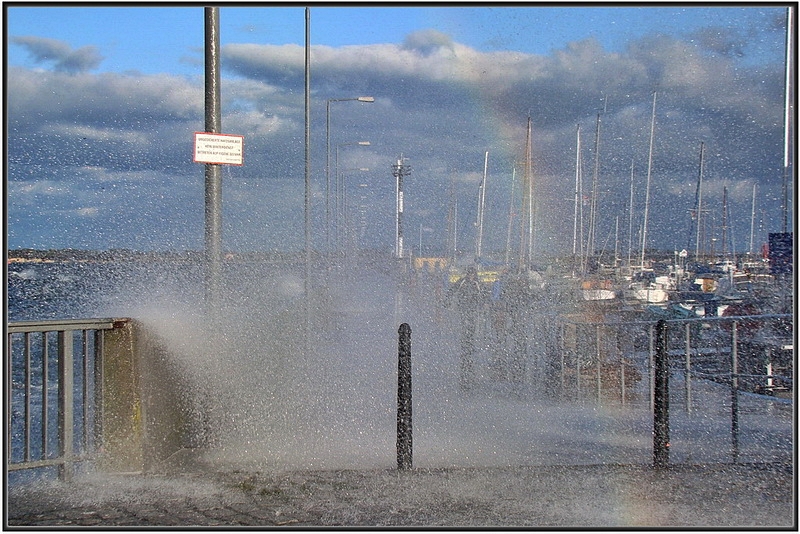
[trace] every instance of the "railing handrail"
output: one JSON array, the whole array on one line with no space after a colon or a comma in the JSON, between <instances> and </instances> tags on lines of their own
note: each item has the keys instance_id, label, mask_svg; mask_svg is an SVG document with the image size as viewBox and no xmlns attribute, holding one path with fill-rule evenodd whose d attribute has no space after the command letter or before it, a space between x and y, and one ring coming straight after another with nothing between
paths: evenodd
<instances>
[{"instance_id":1,"label":"railing handrail","mask_svg":"<svg viewBox=\"0 0 800 534\"><path fill-rule=\"evenodd\" d=\"M97 318L93 319L67 319L7 322L7 333L44 332L59 331L82 330L108 330L116 328L129 321L129 319L123 318Z\"/></svg>"},{"instance_id":2,"label":"railing handrail","mask_svg":"<svg viewBox=\"0 0 800 534\"><path fill-rule=\"evenodd\" d=\"M599 320L580 320L564 316L558 317L561 322L574 324L595 325L655 325L659 320L663 320L667 323L707 322L717 322L774 319L790 319L794 317L792 314L763 314L761 315L737 315L725 316L695 317L682 317L662 319L657 318L640 320L615 320L611 321Z\"/></svg>"},{"instance_id":3,"label":"railing handrail","mask_svg":"<svg viewBox=\"0 0 800 534\"><path fill-rule=\"evenodd\" d=\"M71 479L74 463L92 458L88 450L91 435L98 436L103 422L95 418L90 421L90 413L97 413L95 404L102 386L98 381L104 354L104 332L125 328L132 320L125 318L91 318L87 319L66 319L7 322L6 345L9 351L7 385L9 407L13 401L12 366L14 339L21 338L24 376L22 385L23 449L24 458L20 461L12 461L12 446L8 446L6 457L6 470L13 471L50 466L59 467L59 478L67 480ZM41 362L42 398L40 440L42 444L40 457L31 458L31 420L32 334L41 334ZM57 392L58 397L57 406L58 416L57 449L51 450L48 446L48 397L54 388ZM74 387L78 375L82 383L81 399L82 409L76 413ZM48 379L48 370L52 357L57 361L58 371L51 388ZM10 409L6 414L5 429L7 443L11 444L12 418ZM57 334L57 354L48 350L49 334ZM81 450L75 448L75 433L76 423L82 429ZM89 332L94 332L94 341L89 341ZM82 332L82 341L74 335ZM77 370L76 361L80 362L81 371ZM82 345L76 352L76 344Z\"/></svg>"}]
</instances>

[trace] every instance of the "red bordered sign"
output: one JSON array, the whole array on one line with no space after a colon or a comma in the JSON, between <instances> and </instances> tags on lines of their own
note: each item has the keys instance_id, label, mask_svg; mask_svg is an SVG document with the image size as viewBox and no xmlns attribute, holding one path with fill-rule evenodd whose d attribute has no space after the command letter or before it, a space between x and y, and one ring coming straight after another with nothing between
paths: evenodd
<instances>
[{"instance_id":1,"label":"red bordered sign","mask_svg":"<svg viewBox=\"0 0 800 534\"><path fill-rule=\"evenodd\" d=\"M243 145L244 137L240 135L224 134L216 134L204 132L194 132L194 148L193 161L197 163L214 164L243 165Z\"/></svg>"}]
</instances>

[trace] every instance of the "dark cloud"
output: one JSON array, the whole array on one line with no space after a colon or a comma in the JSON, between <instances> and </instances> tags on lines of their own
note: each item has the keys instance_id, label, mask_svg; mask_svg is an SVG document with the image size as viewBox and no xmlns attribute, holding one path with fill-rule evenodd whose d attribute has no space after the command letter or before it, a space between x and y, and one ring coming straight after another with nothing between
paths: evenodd
<instances>
[{"instance_id":1,"label":"dark cloud","mask_svg":"<svg viewBox=\"0 0 800 534\"><path fill-rule=\"evenodd\" d=\"M700 30L689 36L692 40L697 42L702 49L724 56L730 56L741 57L745 54L744 50L747 44L743 35L737 30L721 26L719 27L708 27Z\"/></svg>"},{"instance_id":2,"label":"dark cloud","mask_svg":"<svg viewBox=\"0 0 800 534\"><path fill-rule=\"evenodd\" d=\"M54 70L58 72L77 73L89 71L99 66L104 58L99 52L95 46L85 46L78 49L72 49L69 44L58 40L33 36L11 36L11 42L26 48L36 62L52 64Z\"/></svg>"},{"instance_id":3,"label":"dark cloud","mask_svg":"<svg viewBox=\"0 0 800 534\"><path fill-rule=\"evenodd\" d=\"M425 56L429 56L436 53L443 51L447 53L454 53L454 44L450 36L435 29L425 29L409 34L405 39L402 48L406 50L417 52Z\"/></svg>"},{"instance_id":4,"label":"dark cloud","mask_svg":"<svg viewBox=\"0 0 800 534\"><path fill-rule=\"evenodd\" d=\"M369 184L376 227L369 234L375 239L391 236L394 192L390 165L403 153L414 169L408 182L409 224L444 229L450 204L458 198L460 221L474 221L475 197L485 151L489 151L487 246L505 244L511 176L523 153L526 117L532 115L540 235L551 250L571 246L572 198L574 191L576 125L582 124L586 181L591 174L596 115L602 113L600 146L601 232L609 233L617 217L626 217L632 161L635 166L637 204L642 202L653 91L658 91L653 169L653 193L649 234L658 247L684 246L686 215L693 199L700 142L707 144L707 182L713 184L727 183L731 192L749 191L756 180L766 191L780 189L782 150L782 69L779 63L754 67L740 64L741 34L714 30L694 34L694 41L656 35L631 43L624 52L608 52L594 39L575 42L548 55L476 51L433 29L410 34L402 44L312 48L311 142L314 231L324 228L326 100L370 95L375 103L341 102L331 107L331 148L341 147L342 168L368 167L372 170L359 180ZM134 224L144 224L166 211L174 228L197 228L186 243L202 242L202 196L186 192L186 188L202 188L202 166L191 162L192 133L203 128L203 80L164 76L44 72L15 68L8 72L9 178L14 183L9 210L16 219L32 220L30 208L54 196L82 192L76 216L91 214L93 227L102 226L106 212L120 209ZM304 48L294 45L228 44L223 49L223 131L245 136L245 166L224 168L226 243L232 247L302 247L304 144ZM29 50L40 44L41 61L61 62L77 53L62 43L28 38ZM749 198L732 199L732 214L749 210ZM371 147L355 149L346 145L369 139ZM472 239L470 223L464 223L462 241ZM776 193L763 209L776 213ZM444 238L443 230L426 237L433 243ZM743 215L736 223L740 238L745 229ZM708 206L713 205L717 188L709 191ZM157 231L152 231L153 246L157 248Z\"/></svg>"}]
</instances>

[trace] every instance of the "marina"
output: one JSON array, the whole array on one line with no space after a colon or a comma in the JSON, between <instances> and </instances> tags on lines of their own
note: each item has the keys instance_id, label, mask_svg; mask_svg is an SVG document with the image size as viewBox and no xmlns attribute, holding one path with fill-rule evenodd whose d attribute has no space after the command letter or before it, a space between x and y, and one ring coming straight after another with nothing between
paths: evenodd
<instances>
[{"instance_id":1,"label":"marina","mask_svg":"<svg viewBox=\"0 0 800 534\"><path fill-rule=\"evenodd\" d=\"M7 216L4 426L8 526L258 527L384 526L585 528L634 527L788 528L796 525L796 286L794 220L796 79L794 5L644 6L301 6L5 6L8 79Z\"/></svg>"}]
</instances>

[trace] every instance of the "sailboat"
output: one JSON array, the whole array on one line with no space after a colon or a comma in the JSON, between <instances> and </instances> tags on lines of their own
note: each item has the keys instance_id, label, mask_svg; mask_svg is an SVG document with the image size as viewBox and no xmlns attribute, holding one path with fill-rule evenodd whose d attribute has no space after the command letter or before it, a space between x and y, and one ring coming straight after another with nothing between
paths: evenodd
<instances>
[{"instance_id":1,"label":"sailboat","mask_svg":"<svg viewBox=\"0 0 800 534\"><path fill-rule=\"evenodd\" d=\"M597 202L599 175L599 145L601 116L598 112L596 123L594 165L588 234L588 242L581 257L580 299L584 301L599 302L608 302L615 301L618 295L614 281L610 278L589 272L589 257L594 253L596 231L598 215L597 210ZM580 131L580 126L577 134L576 183L575 213L577 218L579 212L581 216L581 235L583 234L582 221L582 205L579 210L577 203L581 200L582 194L577 192L582 186L582 173ZM578 234L575 228L573 234Z\"/></svg>"},{"instance_id":2,"label":"sailboat","mask_svg":"<svg viewBox=\"0 0 800 534\"><path fill-rule=\"evenodd\" d=\"M633 273L632 280L626 291L631 297L647 304L665 304L669 299L669 292L674 288L672 282L668 276L656 276L652 269L645 269L645 255L647 243L647 235L650 199L650 190L652 171L654 135L655 131L655 114L657 93L654 91L651 118L647 177L642 231L639 270Z\"/></svg>"}]
</instances>

